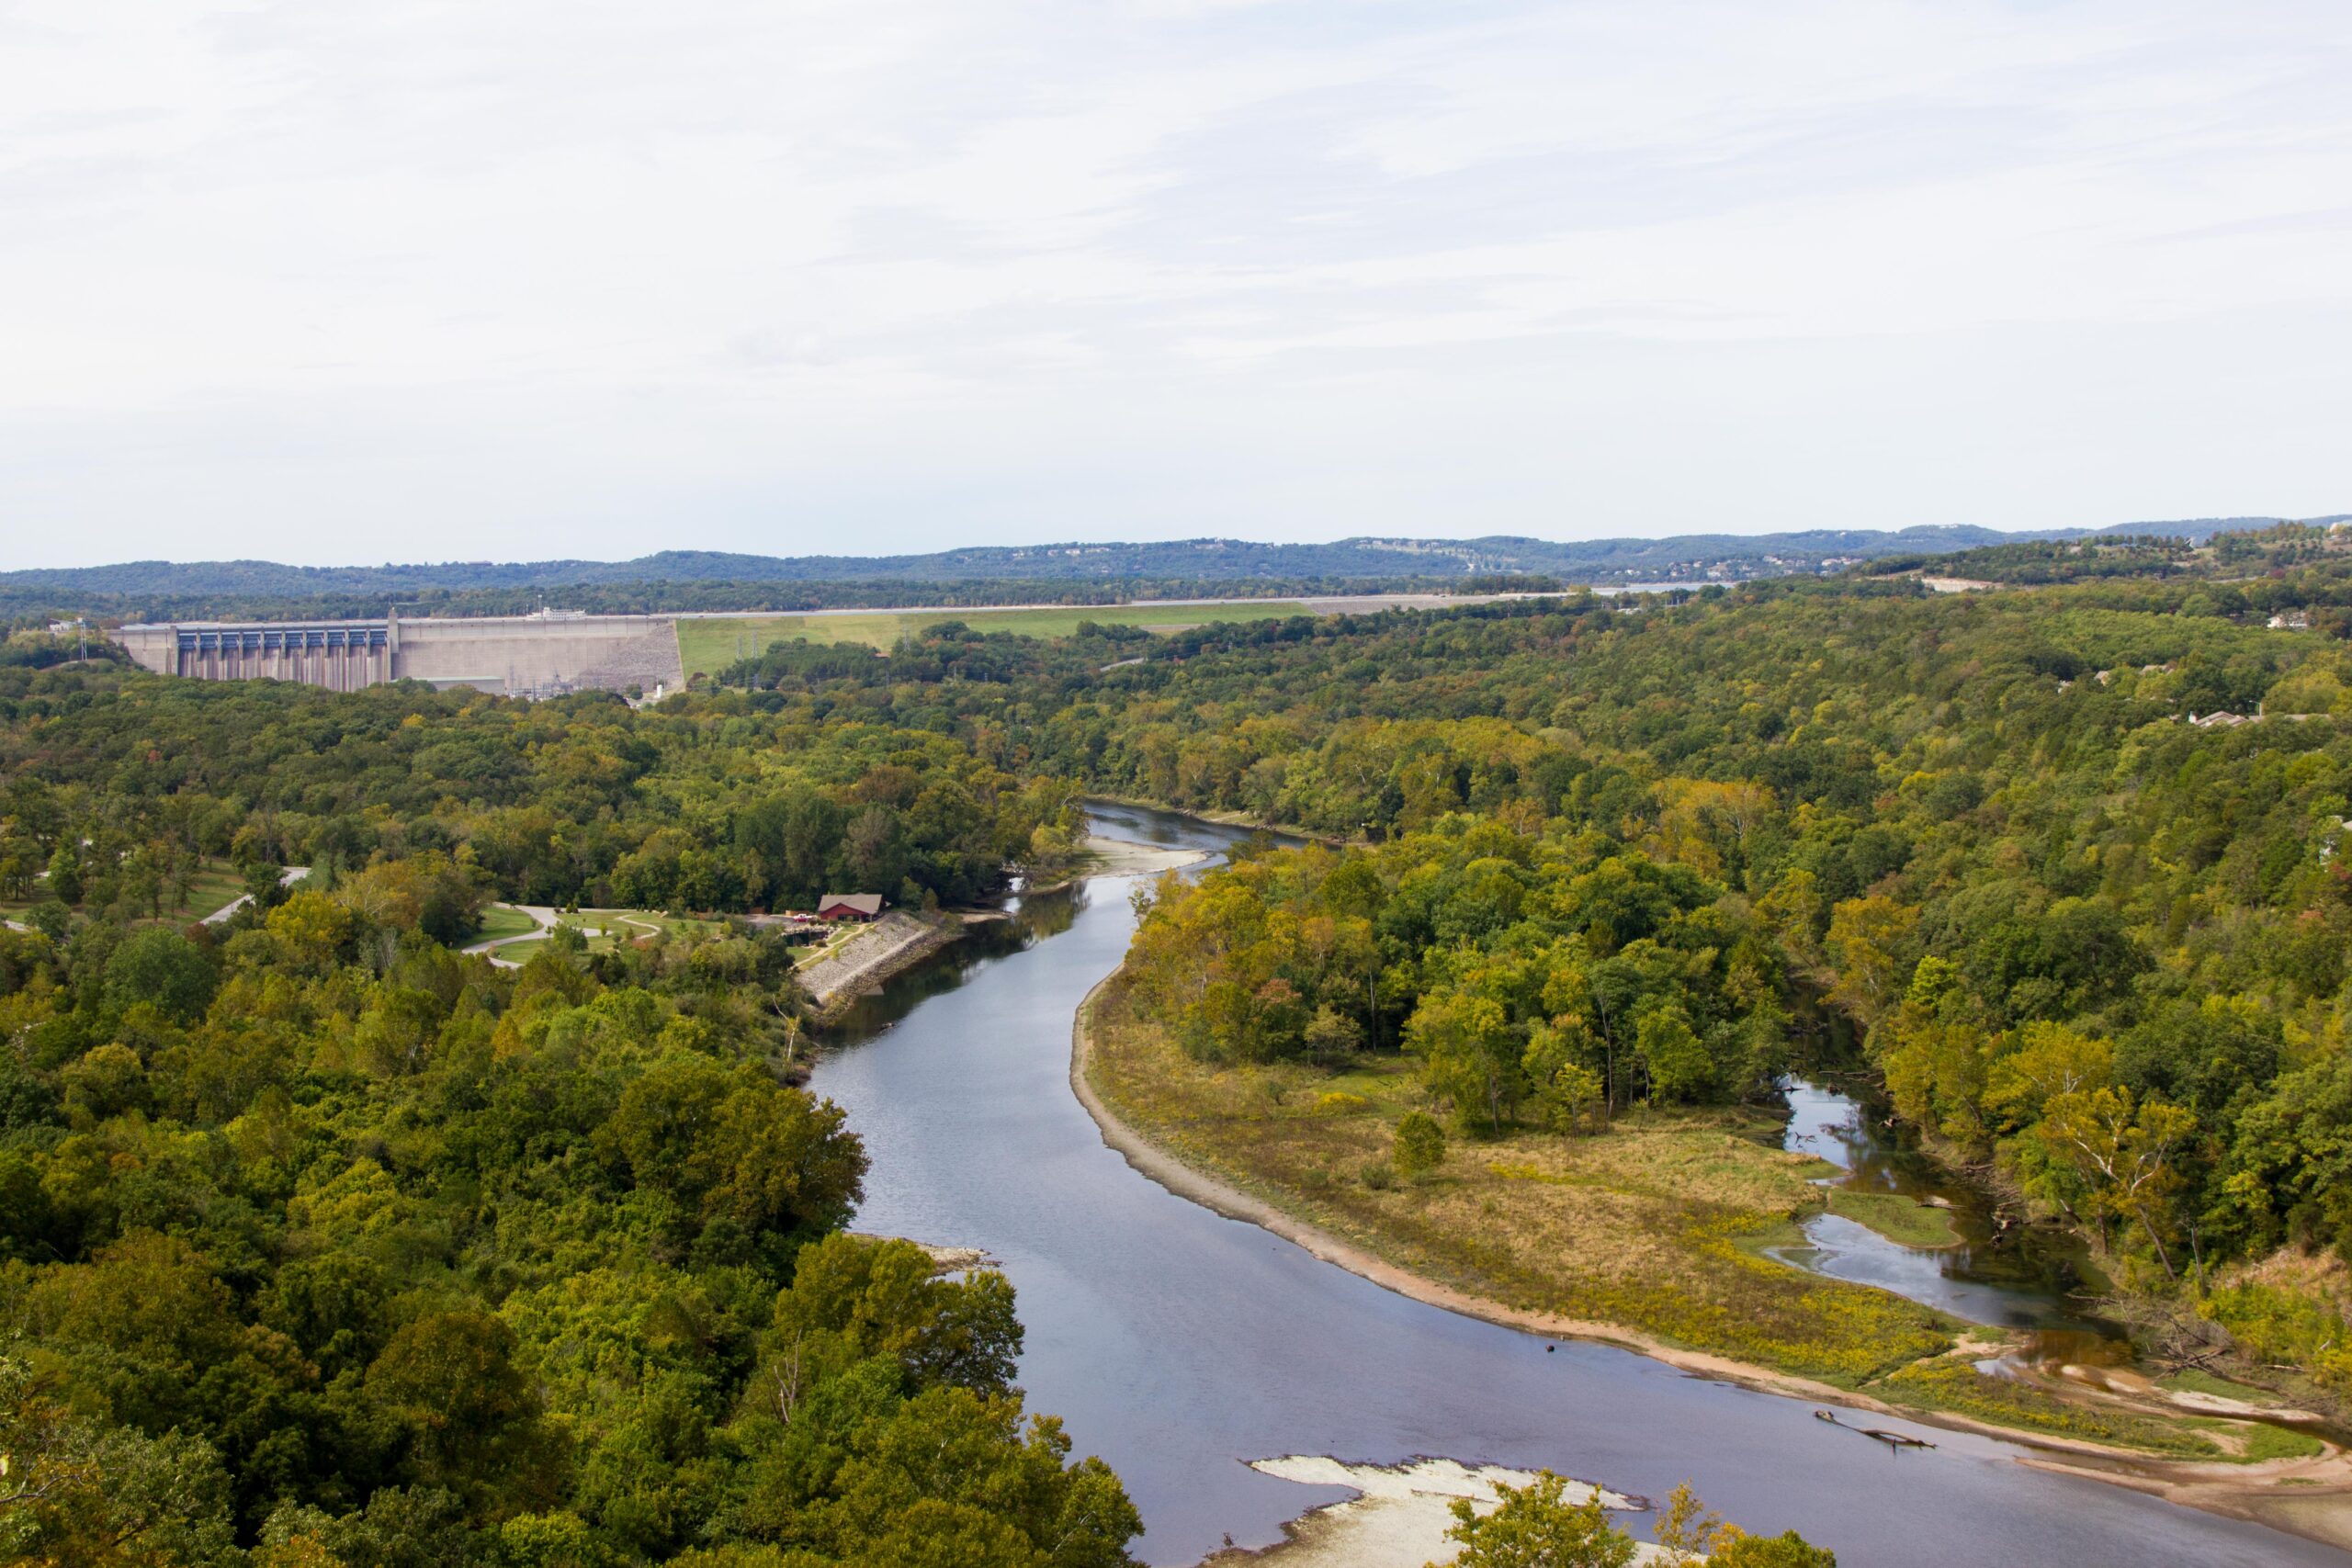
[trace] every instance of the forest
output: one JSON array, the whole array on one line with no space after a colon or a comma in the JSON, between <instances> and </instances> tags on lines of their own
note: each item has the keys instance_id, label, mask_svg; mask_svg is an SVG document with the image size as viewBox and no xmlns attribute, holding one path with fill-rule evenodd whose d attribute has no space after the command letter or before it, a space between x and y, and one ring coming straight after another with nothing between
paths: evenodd
<instances>
[{"instance_id":1,"label":"forest","mask_svg":"<svg viewBox=\"0 0 2352 1568\"><path fill-rule=\"evenodd\" d=\"M874 890L908 908L967 901L995 888L1011 864L1050 863L1077 832L1076 786L1044 775L1015 779L946 736L810 712L764 713L692 699L654 712L598 692L532 705L401 685L342 695L289 684L147 681L104 667L33 674L0 668L0 900L28 898L42 875L103 909L147 897L153 883L209 857L245 867L302 864L333 878L380 860L445 854L503 898L543 904L681 908L720 912L808 906L826 890Z\"/></svg>"},{"instance_id":2,"label":"forest","mask_svg":"<svg viewBox=\"0 0 2352 1568\"><path fill-rule=\"evenodd\" d=\"M577 956L555 943L517 969L459 954L491 897L736 910L856 884L914 904L985 896L1013 864L1047 863L1076 826L1069 785L1012 779L943 736L720 711L638 712L605 696L532 705L395 687L341 696L295 686L172 682L105 662L0 670L0 1561L46 1563L583 1568L657 1561L724 1568L914 1562L950 1541L971 1562L1118 1564L1139 1524L1116 1479L1024 1408L1011 1378L1022 1332L1001 1275L943 1278L912 1245L844 1236L867 1162L838 1111L791 1084L805 1009L782 938L715 925ZM240 886L254 897L225 921L193 918Z\"/></svg>"}]
</instances>

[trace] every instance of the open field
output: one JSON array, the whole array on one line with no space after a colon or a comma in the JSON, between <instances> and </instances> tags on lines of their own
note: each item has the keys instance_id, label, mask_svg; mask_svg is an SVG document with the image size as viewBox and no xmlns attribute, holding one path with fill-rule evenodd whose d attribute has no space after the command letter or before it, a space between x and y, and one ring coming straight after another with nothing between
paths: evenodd
<instances>
[{"instance_id":1,"label":"open field","mask_svg":"<svg viewBox=\"0 0 2352 1568\"><path fill-rule=\"evenodd\" d=\"M760 618L680 618L676 625L683 664L686 673L717 671L741 658L763 652L771 642L798 637L820 643L861 642L883 650L922 626L959 619L979 630L1044 637L1073 635L1080 622L1170 628L1216 622L1259 620L1307 613L1296 601L1238 601L1189 605L1109 605L1012 609L956 608L817 615L789 615Z\"/></svg>"},{"instance_id":2,"label":"open field","mask_svg":"<svg viewBox=\"0 0 2352 1568\"><path fill-rule=\"evenodd\" d=\"M560 920L590 931L635 939L654 934L657 930L672 936L708 935L723 931L729 923L723 919L700 919L648 909L591 908L559 916Z\"/></svg>"},{"instance_id":3,"label":"open field","mask_svg":"<svg viewBox=\"0 0 2352 1568\"><path fill-rule=\"evenodd\" d=\"M607 951L618 944L662 932L674 937L718 933L726 928L725 920L706 920L640 909L590 909L574 912L556 912L555 922L585 932L589 953ZM523 964L549 942L537 922L526 912L511 905L495 904L484 910L481 931L471 951L492 953L497 960L509 964Z\"/></svg>"}]
</instances>

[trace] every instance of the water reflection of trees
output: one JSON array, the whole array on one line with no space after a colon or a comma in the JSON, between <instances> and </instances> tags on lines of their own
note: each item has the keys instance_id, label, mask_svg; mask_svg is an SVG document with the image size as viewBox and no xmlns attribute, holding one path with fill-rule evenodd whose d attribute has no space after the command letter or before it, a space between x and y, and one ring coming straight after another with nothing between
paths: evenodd
<instances>
[{"instance_id":1,"label":"water reflection of trees","mask_svg":"<svg viewBox=\"0 0 2352 1568\"><path fill-rule=\"evenodd\" d=\"M862 1043L893 1025L926 1001L959 988L978 970L1068 931L1090 903L1087 883L1024 897L1003 917L967 924L961 938L933 957L887 980L878 990L854 1002L826 1032L827 1043L837 1047Z\"/></svg>"}]
</instances>

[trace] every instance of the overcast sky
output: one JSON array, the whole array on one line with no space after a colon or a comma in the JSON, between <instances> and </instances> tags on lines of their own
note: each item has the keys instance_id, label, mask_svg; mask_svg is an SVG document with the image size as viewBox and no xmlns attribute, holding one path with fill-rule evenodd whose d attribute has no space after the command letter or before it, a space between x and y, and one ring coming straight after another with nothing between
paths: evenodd
<instances>
[{"instance_id":1,"label":"overcast sky","mask_svg":"<svg viewBox=\"0 0 2352 1568\"><path fill-rule=\"evenodd\" d=\"M862 553L1069 538L1520 533L1551 537L1965 522L2012 527L2352 508L2352 12L2347 0L1596 0L1592 3L885 0L305 0L231 6L154 0L0 0L0 567L249 555L304 562L629 556L662 547Z\"/></svg>"}]
</instances>

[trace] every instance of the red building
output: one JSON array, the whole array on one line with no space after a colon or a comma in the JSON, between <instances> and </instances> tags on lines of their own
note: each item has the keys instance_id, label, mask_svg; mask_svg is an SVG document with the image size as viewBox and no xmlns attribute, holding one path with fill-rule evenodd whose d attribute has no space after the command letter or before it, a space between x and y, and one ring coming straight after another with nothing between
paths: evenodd
<instances>
[{"instance_id":1,"label":"red building","mask_svg":"<svg viewBox=\"0 0 2352 1568\"><path fill-rule=\"evenodd\" d=\"M817 910L819 918L831 920L870 921L877 918L885 902L879 894L828 894L820 901Z\"/></svg>"}]
</instances>

